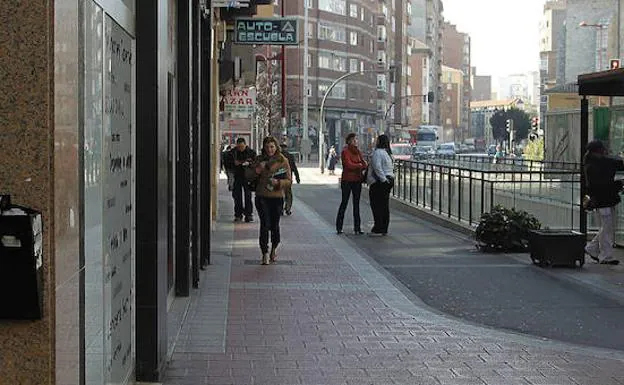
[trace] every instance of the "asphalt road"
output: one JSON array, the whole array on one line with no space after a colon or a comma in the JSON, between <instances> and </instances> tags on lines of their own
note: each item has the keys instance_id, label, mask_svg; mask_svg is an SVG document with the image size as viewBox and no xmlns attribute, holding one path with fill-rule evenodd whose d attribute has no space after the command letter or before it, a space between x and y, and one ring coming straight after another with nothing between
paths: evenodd
<instances>
[{"instance_id":1,"label":"asphalt road","mask_svg":"<svg viewBox=\"0 0 624 385\"><path fill-rule=\"evenodd\" d=\"M485 254L477 251L470 240L405 213L391 212L390 234L386 237L354 235L352 231L352 210L350 202L345 218L344 235L393 275L423 301L431 307L445 313L471 322L576 344L624 350L624 304L588 290L584 286L556 279L530 263L528 254L524 263L504 254ZM340 191L338 185L301 185L295 187L294 215L297 215L296 200L303 201L327 221L328 230L334 231L335 216L340 202ZM368 191L364 188L361 209L363 231L367 232L372 225L372 218L366 195Z\"/></svg>"}]
</instances>

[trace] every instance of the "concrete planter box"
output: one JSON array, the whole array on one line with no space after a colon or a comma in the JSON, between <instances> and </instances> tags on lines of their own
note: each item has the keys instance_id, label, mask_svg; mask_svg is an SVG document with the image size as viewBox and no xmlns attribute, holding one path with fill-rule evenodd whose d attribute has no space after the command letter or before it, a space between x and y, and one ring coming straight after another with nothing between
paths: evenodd
<instances>
[{"instance_id":1,"label":"concrete planter box","mask_svg":"<svg viewBox=\"0 0 624 385\"><path fill-rule=\"evenodd\" d=\"M582 267L585 261L585 250L586 238L585 234L570 230L531 230L529 236L529 247L531 259L533 263L541 267L548 266L561 266Z\"/></svg>"}]
</instances>

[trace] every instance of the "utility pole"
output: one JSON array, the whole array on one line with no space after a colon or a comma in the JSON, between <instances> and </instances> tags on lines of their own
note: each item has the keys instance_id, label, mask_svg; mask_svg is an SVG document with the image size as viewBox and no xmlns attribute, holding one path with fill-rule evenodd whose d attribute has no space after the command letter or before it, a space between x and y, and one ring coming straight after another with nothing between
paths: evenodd
<instances>
[{"instance_id":1,"label":"utility pole","mask_svg":"<svg viewBox=\"0 0 624 385\"><path fill-rule=\"evenodd\" d=\"M282 121L282 131L287 133L286 114L286 56L285 45L281 45L281 64L282 68L281 75L281 105L282 115L281 113ZM281 13L282 19L285 15L285 0L281 1Z\"/></svg>"},{"instance_id":2,"label":"utility pole","mask_svg":"<svg viewBox=\"0 0 624 385\"><path fill-rule=\"evenodd\" d=\"M304 91L303 96L302 119L303 127L301 149L307 150L309 143L308 120L308 80L308 57L309 53L308 38L308 20L309 16L308 3L309 0L303 0L304 12L304 43L303 66L303 87ZM306 160L309 153L302 153Z\"/></svg>"}]
</instances>

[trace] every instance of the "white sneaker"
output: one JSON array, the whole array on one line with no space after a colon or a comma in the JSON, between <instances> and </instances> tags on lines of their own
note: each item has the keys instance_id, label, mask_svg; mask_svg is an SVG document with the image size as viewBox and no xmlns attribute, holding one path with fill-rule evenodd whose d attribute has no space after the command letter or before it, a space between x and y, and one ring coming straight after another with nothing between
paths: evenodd
<instances>
[{"instance_id":1,"label":"white sneaker","mask_svg":"<svg viewBox=\"0 0 624 385\"><path fill-rule=\"evenodd\" d=\"M269 265L269 258L268 253L263 253L262 256L262 265Z\"/></svg>"}]
</instances>

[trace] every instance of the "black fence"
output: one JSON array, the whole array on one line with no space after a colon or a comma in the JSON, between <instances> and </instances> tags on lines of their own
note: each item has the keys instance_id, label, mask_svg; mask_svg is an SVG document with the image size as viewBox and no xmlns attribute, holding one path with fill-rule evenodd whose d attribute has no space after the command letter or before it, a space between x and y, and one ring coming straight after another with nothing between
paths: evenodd
<instances>
[{"instance_id":1,"label":"black fence","mask_svg":"<svg viewBox=\"0 0 624 385\"><path fill-rule=\"evenodd\" d=\"M494 206L499 205L526 211L534 215L542 222L543 226L555 229L579 229L580 173L578 164L528 161L510 158L497 163L485 161L486 157L455 156L447 158L438 158L414 161L395 161L395 186L393 192L394 197L409 203L455 220L475 226L484 212L489 212Z\"/></svg>"}]
</instances>

